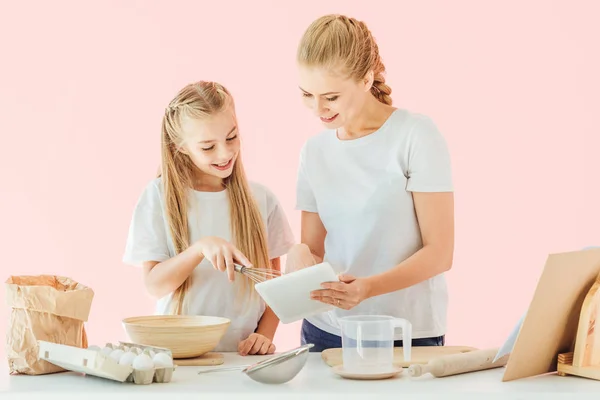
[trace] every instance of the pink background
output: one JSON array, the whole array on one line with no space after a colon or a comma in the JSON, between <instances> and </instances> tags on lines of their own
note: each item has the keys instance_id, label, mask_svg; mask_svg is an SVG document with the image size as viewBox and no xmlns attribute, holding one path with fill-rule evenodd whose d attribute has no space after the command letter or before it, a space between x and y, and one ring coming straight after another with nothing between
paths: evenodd
<instances>
[{"instance_id":1,"label":"pink background","mask_svg":"<svg viewBox=\"0 0 600 400\"><path fill-rule=\"evenodd\" d=\"M159 128L164 107L177 90L188 82L201 79L222 81L234 94L244 139L245 164L251 178L269 185L279 197L299 239L299 214L293 210L297 156L302 143L322 127L302 105L296 79L295 49L302 32L313 19L325 13L340 12L365 20L378 40L396 105L432 116L446 137L452 154L456 192L456 255L453 269L448 275L451 297L447 343L480 347L500 345L528 305L548 253L573 250L600 243L600 195L596 171L600 171L598 113L600 102L598 1L525 1L496 2L464 1L314 2L120 1L85 2L77 1L0 2L0 112L1 136L0 234L3 280L12 274L64 274L92 287L96 293L87 329L91 344L126 339L120 321L124 317L152 313L154 301L145 293L139 270L121 263L131 212L144 184L155 176L159 160ZM280 351L299 344L299 324L281 325L275 341ZM7 321L8 308L0 306L0 320Z\"/></svg>"}]
</instances>

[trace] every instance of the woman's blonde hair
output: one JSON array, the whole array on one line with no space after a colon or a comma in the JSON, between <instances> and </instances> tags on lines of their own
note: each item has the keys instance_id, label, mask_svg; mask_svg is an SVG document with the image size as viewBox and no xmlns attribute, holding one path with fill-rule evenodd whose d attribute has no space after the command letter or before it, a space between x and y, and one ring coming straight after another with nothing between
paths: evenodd
<instances>
[{"instance_id":1,"label":"woman's blonde hair","mask_svg":"<svg viewBox=\"0 0 600 400\"><path fill-rule=\"evenodd\" d=\"M374 81L370 92L381 102L388 105L392 104L391 94L392 90L385 82L385 67L380 56L377 44L374 38L364 22L343 15L331 14L319 18L310 24L303 36L297 49L297 60L301 65L322 67L334 69L340 68L352 78L358 81L364 78L370 70L374 72Z\"/></svg>"},{"instance_id":2,"label":"woman's blonde hair","mask_svg":"<svg viewBox=\"0 0 600 400\"><path fill-rule=\"evenodd\" d=\"M214 82L199 81L185 86L171 101L165 111L162 123L161 168L158 177L162 176L163 189L166 206L166 214L176 253L184 251L190 244L188 214L189 206L188 202L190 190L194 189L194 179L197 168L188 155L180 150L183 146L182 118L205 119L230 107L235 108L233 99L229 91L223 86ZM249 259L253 266L270 267L267 249L266 233L259 209L252 195L239 154L231 175L222 182L227 190L230 213L230 224L232 235L232 243ZM174 292L172 300L172 312L176 314L182 313L186 293L191 283L191 276ZM252 283L239 274L234 281L240 291L247 293L248 285L253 289ZM254 295L254 289L249 294Z\"/></svg>"}]
</instances>

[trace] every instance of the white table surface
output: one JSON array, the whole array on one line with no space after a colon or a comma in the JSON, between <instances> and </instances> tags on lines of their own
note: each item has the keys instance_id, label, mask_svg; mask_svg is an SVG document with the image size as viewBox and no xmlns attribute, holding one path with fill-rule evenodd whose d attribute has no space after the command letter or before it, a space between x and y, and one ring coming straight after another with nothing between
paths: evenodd
<instances>
[{"instance_id":1,"label":"white table surface","mask_svg":"<svg viewBox=\"0 0 600 400\"><path fill-rule=\"evenodd\" d=\"M174 400L181 397L185 398L204 399L208 396L231 397L238 399L302 398L308 395L319 398L367 399L368 395L375 395L377 399L385 398L394 399L416 398L451 399L457 398L506 399L572 399L575 394L591 394L600 395L600 381L591 380L577 377L561 377L551 374L502 383L503 368L441 378L435 378L430 375L413 378L404 373L388 380L366 381L349 380L339 377L323 362L319 353L311 353L306 365L294 379L283 385L268 385L255 382L239 371L231 371L197 375L197 371L213 367L177 367L171 383L143 385L116 382L91 376L70 372L36 376L8 375L8 368L0 377L0 400L33 398L40 399L54 398L86 400L90 398L119 399L129 397L136 399L155 399ZM265 357L255 356L242 357L234 353L226 353L224 366L251 364Z\"/></svg>"}]
</instances>

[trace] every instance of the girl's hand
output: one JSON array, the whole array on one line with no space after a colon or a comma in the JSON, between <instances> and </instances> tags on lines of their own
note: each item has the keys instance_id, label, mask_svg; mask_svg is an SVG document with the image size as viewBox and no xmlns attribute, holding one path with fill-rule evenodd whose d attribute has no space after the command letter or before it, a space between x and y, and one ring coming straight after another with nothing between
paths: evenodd
<instances>
[{"instance_id":1,"label":"girl's hand","mask_svg":"<svg viewBox=\"0 0 600 400\"><path fill-rule=\"evenodd\" d=\"M234 268L234 261L248 267L252 266L251 262L234 246L230 243L218 237L205 237L196 242L196 246L199 252L207 259L211 262L215 269L222 271L227 271L228 277L230 282L234 280L235 271Z\"/></svg>"},{"instance_id":2,"label":"girl's hand","mask_svg":"<svg viewBox=\"0 0 600 400\"><path fill-rule=\"evenodd\" d=\"M248 338L242 341L238 345L238 351L241 356L260 354L258 355L273 354L275 351L275 346L270 339L260 334L256 333L252 333Z\"/></svg>"},{"instance_id":3,"label":"girl's hand","mask_svg":"<svg viewBox=\"0 0 600 400\"><path fill-rule=\"evenodd\" d=\"M339 282L326 282L321 285L322 289L311 292L311 298L324 303L333 305L344 310L349 310L356 306L369 297L369 286L368 281L364 278L357 278L351 275L339 275Z\"/></svg>"}]
</instances>

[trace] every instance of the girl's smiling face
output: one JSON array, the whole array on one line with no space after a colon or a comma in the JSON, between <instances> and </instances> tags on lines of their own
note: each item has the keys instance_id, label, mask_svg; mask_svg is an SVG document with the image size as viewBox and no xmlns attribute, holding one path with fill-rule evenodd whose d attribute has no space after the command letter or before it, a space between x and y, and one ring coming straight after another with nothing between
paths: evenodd
<instances>
[{"instance_id":1,"label":"girl's smiling face","mask_svg":"<svg viewBox=\"0 0 600 400\"><path fill-rule=\"evenodd\" d=\"M240 151L240 143L238 135L237 122L233 107L225 107L223 110L205 119L198 119L187 117L182 117L183 140L182 151L188 155L199 171L197 179L202 182L208 178L218 178L220 182L231 175L235 163Z\"/></svg>"}]
</instances>

